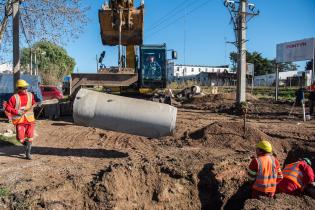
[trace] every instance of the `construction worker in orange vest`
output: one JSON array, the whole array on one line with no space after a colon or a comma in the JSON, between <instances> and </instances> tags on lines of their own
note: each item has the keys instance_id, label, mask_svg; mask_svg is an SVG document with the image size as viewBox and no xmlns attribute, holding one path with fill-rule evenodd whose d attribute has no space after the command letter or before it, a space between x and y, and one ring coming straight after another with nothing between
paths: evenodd
<instances>
[{"instance_id":1,"label":"construction worker in orange vest","mask_svg":"<svg viewBox=\"0 0 315 210\"><path fill-rule=\"evenodd\" d=\"M16 136L19 141L24 145L25 151L26 159L31 159L31 148L33 140L34 134L35 124L35 120L34 116L33 109L36 105L33 94L27 91L27 87L30 85L24 80L17 80L16 86L18 90L17 94L14 94L9 100L6 107L6 111L12 115L12 122L16 127Z\"/></svg>"},{"instance_id":2,"label":"construction worker in orange vest","mask_svg":"<svg viewBox=\"0 0 315 210\"><path fill-rule=\"evenodd\" d=\"M293 195L298 195L304 192L305 188L309 186L309 187L313 187L314 177L314 173L312 168L310 159L306 158L303 158L303 159L296 162L291 163L285 166L283 170L283 175L284 177L277 187L277 192L280 193L285 193Z\"/></svg>"},{"instance_id":3,"label":"construction worker in orange vest","mask_svg":"<svg viewBox=\"0 0 315 210\"><path fill-rule=\"evenodd\" d=\"M259 198L260 196L273 197L275 194L277 185L283 177L281 170L280 165L278 161L272 154L272 148L271 143L265 140L261 140L256 146L256 151L257 157L253 158L249 166L248 171L249 179L254 182L252 186L252 198Z\"/></svg>"}]
</instances>

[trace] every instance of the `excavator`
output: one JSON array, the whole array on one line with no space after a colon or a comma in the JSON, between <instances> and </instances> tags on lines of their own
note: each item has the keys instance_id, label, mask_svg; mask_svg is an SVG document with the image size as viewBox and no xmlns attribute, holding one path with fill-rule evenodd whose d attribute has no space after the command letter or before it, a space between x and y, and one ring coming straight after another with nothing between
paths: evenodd
<instances>
[{"instance_id":1,"label":"excavator","mask_svg":"<svg viewBox=\"0 0 315 210\"><path fill-rule=\"evenodd\" d=\"M101 86L109 92L116 92L123 93L134 92L142 94L148 94L157 89L162 89L166 87L167 79L167 65L168 61L166 44L156 45L143 45L144 23L144 0L142 0L138 7L134 7L134 0L110 0L104 3L98 13L99 19L101 40L104 46L118 46L118 65L114 67L106 67L102 64L96 73L90 74L78 73L71 74L70 94L74 94L82 87ZM176 59L177 55L176 51L171 51L172 59ZM103 52L99 62L105 57L105 52Z\"/></svg>"}]
</instances>

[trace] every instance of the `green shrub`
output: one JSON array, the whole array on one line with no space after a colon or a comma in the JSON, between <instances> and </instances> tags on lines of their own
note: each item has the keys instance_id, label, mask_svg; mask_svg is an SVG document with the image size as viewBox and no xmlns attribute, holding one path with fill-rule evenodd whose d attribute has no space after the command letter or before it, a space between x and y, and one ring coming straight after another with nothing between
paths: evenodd
<instances>
[{"instance_id":1,"label":"green shrub","mask_svg":"<svg viewBox=\"0 0 315 210\"><path fill-rule=\"evenodd\" d=\"M3 198L8 196L9 194L9 190L5 187L0 187L0 198Z\"/></svg>"}]
</instances>

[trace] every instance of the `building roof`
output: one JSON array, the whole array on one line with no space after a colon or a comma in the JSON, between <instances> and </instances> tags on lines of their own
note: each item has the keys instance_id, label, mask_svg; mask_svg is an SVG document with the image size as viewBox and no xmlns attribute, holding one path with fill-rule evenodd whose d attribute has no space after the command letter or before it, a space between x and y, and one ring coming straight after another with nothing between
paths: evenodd
<instances>
[{"instance_id":1,"label":"building roof","mask_svg":"<svg viewBox=\"0 0 315 210\"><path fill-rule=\"evenodd\" d=\"M214 68L229 68L229 65L214 66L204 65L198 65L184 64L186 65L182 64L174 64L174 66L180 66L195 67L199 67Z\"/></svg>"}]
</instances>

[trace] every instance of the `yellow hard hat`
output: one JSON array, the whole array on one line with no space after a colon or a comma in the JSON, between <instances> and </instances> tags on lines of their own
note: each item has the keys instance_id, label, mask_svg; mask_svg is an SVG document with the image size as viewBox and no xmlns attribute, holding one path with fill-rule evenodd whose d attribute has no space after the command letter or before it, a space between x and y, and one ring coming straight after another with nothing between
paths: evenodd
<instances>
[{"instance_id":1,"label":"yellow hard hat","mask_svg":"<svg viewBox=\"0 0 315 210\"><path fill-rule=\"evenodd\" d=\"M16 87L19 88L24 88L29 86L29 85L25 80L19 79L16 84Z\"/></svg>"},{"instance_id":2,"label":"yellow hard hat","mask_svg":"<svg viewBox=\"0 0 315 210\"><path fill-rule=\"evenodd\" d=\"M258 148L266 152L271 153L272 151L272 146L270 142L266 140L262 140L255 146Z\"/></svg>"}]
</instances>

